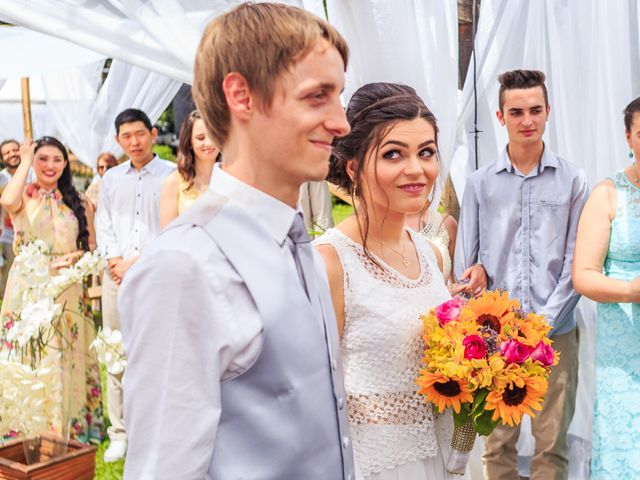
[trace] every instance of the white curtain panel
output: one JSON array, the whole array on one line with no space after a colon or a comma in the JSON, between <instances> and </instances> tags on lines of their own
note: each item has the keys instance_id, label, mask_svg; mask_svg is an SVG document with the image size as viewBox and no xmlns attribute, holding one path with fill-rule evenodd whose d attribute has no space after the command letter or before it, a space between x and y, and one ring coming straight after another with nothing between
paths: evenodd
<instances>
[{"instance_id":1,"label":"white curtain panel","mask_svg":"<svg viewBox=\"0 0 640 480\"><path fill-rule=\"evenodd\" d=\"M591 186L629 163L621 111L634 98L640 95L639 15L637 2L633 0L610 2L575 0L556 1L498 0L483 0L476 40L477 72L477 109L479 134L478 147L478 166L493 162L507 141L506 131L498 123L494 113L498 107L498 75L503 71L519 68L540 69L546 73L552 114L545 135L546 144L561 156L585 169ZM578 322L581 332L579 384L577 409L570 431L570 479L588 478L593 400L594 363L595 308L593 302L582 298L578 308ZM458 195L462 197L466 176L475 169L473 124L474 108L472 66L470 66L462 94L456 149L451 173ZM519 445L523 456L532 453L532 440L525 430ZM526 473L527 463L524 457L522 464Z\"/></svg>"},{"instance_id":2,"label":"white curtain panel","mask_svg":"<svg viewBox=\"0 0 640 480\"><path fill-rule=\"evenodd\" d=\"M0 19L18 25L64 39L112 58L117 58L137 66L186 82L191 83L195 51L202 31L208 20L221 11L238 2L228 1L192 0L185 2L172 0L0 0Z\"/></svg>"},{"instance_id":3,"label":"white curtain panel","mask_svg":"<svg viewBox=\"0 0 640 480\"><path fill-rule=\"evenodd\" d=\"M553 0L483 0L476 39L478 119L480 133L478 145L478 162L480 166L492 162L507 142L506 132L498 123L494 113L498 107L498 75L504 71L517 68L540 69L546 73L551 107L551 115L545 136L546 143L562 157L584 168L592 185L628 164L628 148L625 143L621 111L629 102L640 94L639 17L637 0L620 0L613 2L574 0L557 1ZM458 195L462 195L466 176L475 169L473 122L474 112L472 70L470 65L462 95L456 158L452 171Z\"/></svg>"},{"instance_id":4,"label":"white curtain panel","mask_svg":"<svg viewBox=\"0 0 640 480\"><path fill-rule=\"evenodd\" d=\"M21 98L21 86L19 77L9 79L0 79L0 141L11 138L22 142L23 136L22 103ZM35 137L46 134L58 136L59 133L46 106L43 86L40 76L30 77L31 105L32 128Z\"/></svg>"},{"instance_id":5,"label":"white curtain panel","mask_svg":"<svg viewBox=\"0 0 640 480\"><path fill-rule=\"evenodd\" d=\"M104 151L110 151L119 155L122 151L115 141L115 131L114 120L118 113L127 108L137 108L147 113L152 122L156 121L172 100L183 82L117 60L113 60L112 64L107 78L99 93L92 111L92 118L89 125L90 153L87 164L94 166L98 154Z\"/></svg>"},{"instance_id":6,"label":"white curtain panel","mask_svg":"<svg viewBox=\"0 0 640 480\"><path fill-rule=\"evenodd\" d=\"M453 151L456 129L457 113L458 44L457 2L453 0L409 0L401 2L392 2L385 0L327 0L328 19L346 38L350 51L344 96L346 104L358 87L371 82L397 82L413 87L437 117L439 129L439 145L442 162L445 172ZM438 203L439 191L434 204Z\"/></svg>"},{"instance_id":7,"label":"white curtain panel","mask_svg":"<svg viewBox=\"0 0 640 480\"><path fill-rule=\"evenodd\" d=\"M29 77L49 72L58 71L68 68L87 64L105 58L105 55L92 51L65 40L17 26L8 27L3 25L0 29L0 79L10 78Z\"/></svg>"}]
</instances>

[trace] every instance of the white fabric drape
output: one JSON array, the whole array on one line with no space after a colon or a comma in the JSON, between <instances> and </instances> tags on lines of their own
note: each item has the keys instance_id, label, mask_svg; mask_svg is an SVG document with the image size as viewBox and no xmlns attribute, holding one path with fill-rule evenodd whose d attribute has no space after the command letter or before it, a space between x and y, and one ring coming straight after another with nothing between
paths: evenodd
<instances>
[{"instance_id":1,"label":"white fabric drape","mask_svg":"<svg viewBox=\"0 0 640 480\"><path fill-rule=\"evenodd\" d=\"M384 0L327 0L328 20L346 37L350 50L350 61L347 71L344 97L347 102L356 89L367 83L384 81L402 83L413 87L437 117L439 129L439 147L444 167L449 163L453 150L457 119L458 39L457 4L456 0L413 0L402 2L391 2Z\"/></svg>"},{"instance_id":2,"label":"white fabric drape","mask_svg":"<svg viewBox=\"0 0 640 480\"><path fill-rule=\"evenodd\" d=\"M625 142L621 112L628 102L640 94L639 16L636 0L609 2L571 0L567 1L483 0L476 39L478 112L480 135L478 152L479 166L492 162L507 142L506 132L499 125L494 115L498 105L498 73L515 68L535 68L546 72L551 108L551 115L545 136L546 143L562 157L584 168L592 185L628 163L628 148ZM465 141L469 153L457 157L452 172L458 195L462 194L465 178L475 167L472 130L474 109L471 67L464 86L459 123L459 149Z\"/></svg>"},{"instance_id":3,"label":"white fabric drape","mask_svg":"<svg viewBox=\"0 0 640 480\"><path fill-rule=\"evenodd\" d=\"M11 138L21 141L23 137L23 129L20 79L4 79L0 80L0 141ZM58 136L59 132L57 130L46 106L43 86L40 76L30 77L31 105L32 127L35 136L40 136L46 133L50 135Z\"/></svg>"},{"instance_id":4,"label":"white fabric drape","mask_svg":"<svg viewBox=\"0 0 640 480\"><path fill-rule=\"evenodd\" d=\"M100 88L104 55L77 46L67 41L20 27L5 27L0 29L0 139L11 138L22 139L22 112L19 79L10 77L30 76L32 121L34 136L50 135L58 137L71 148L80 161L92 167L99 152L107 150L118 154L120 150L114 140L115 130L113 125L116 114L126 108L135 107L146 112L154 122L170 102L180 86L181 82L117 60L113 61L106 83Z\"/></svg>"},{"instance_id":5,"label":"white fabric drape","mask_svg":"<svg viewBox=\"0 0 640 480\"><path fill-rule=\"evenodd\" d=\"M191 82L194 56L201 32L208 20L235 2L227 1L191 0L185 3L174 0L86 0L81 2L74 0L62 0L53 2L49 0L0 0L0 16L3 20L70 41L102 54L107 57L116 58L185 82Z\"/></svg>"},{"instance_id":6,"label":"white fabric drape","mask_svg":"<svg viewBox=\"0 0 640 480\"><path fill-rule=\"evenodd\" d=\"M495 115L498 105L498 73L517 68L535 68L546 72L551 108L551 115L545 136L547 145L564 158L584 168L592 185L629 163L621 112L630 100L640 95L639 15L637 2L633 0L607 2L570 0L566 1L483 0L476 40L478 111L479 138L478 145L478 162L480 166L493 162L507 141L506 131L498 125ZM593 302L582 298L578 308L578 321L581 331L579 383L577 409L570 431L571 468L570 479L588 479L593 400L595 325L595 308ZM466 177L475 167L473 131L473 116L474 112L472 72L470 67L462 95L458 134L452 175L458 195L462 196ZM520 443L521 454L531 454L532 441L524 435Z\"/></svg>"}]
</instances>

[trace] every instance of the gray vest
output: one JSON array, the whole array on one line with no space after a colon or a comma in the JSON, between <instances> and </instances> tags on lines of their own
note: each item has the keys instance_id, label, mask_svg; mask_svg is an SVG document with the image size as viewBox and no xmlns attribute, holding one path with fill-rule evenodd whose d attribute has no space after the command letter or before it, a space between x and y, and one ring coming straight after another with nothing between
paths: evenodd
<instances>
[{"instance_id":1,"label":"gray vest","mask_svg":"<svg viewBox=\"0 0 640 480\"><path fill-rule=\"evenodd\" d=\"M263 320L263 344L261 352L253 365L237 377L224 381L221 386L222 411L213 456L206 480L334 480L355 478L342 371L339 359L339 338L328 286L323 279L318 278L318 289L324 319L314 315L295 269L284 259L280 248L264 228L242 210L227 203L220 208L223 198L209 191L192 208L204 212L217 204L217 213L203 227L245 282Z\"/></svg>"}]
</instances>

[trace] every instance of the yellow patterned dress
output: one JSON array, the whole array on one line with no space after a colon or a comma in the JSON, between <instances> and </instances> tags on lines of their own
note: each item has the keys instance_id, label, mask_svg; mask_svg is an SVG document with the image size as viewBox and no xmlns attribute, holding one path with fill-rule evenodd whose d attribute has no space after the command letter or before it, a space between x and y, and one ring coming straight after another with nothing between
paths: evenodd
<instances>
[{"instance_id":1,"label":"yellow patterned dress","mask_svg":"<svg viewBox=\"0 0 640 480\"><path fill-rule=\"evenodd\" d=\"M65 306L65 313L67 336L71 346L65 345L66 359L59 362L60 373L63 383L63 403L60 418L68 418L70 437L85 442L94 442L101 441L104 435L103 415L101 397L100 373L95 351L90 348L90 344L95 337L95 329L84 301L82 284L77 284L66 291L59 297L58 303ZM78 232L78 222L71 209L64 204L59 190L48 192L34 185L27 185L24 207L19 212L11 216L15 231L14 250L18 255L21 245L40 239L45 242L50 249L52 263L61 255L77 251L76 241ZM11 312L20 308L21 294L13 267L9 273L5 295L0 314L4 348L11 347L4 342L6 329L11 327ZM65 432L61 425L54 425L54 429L59 432ZM1 436L8 432L0 432ZM60 341L54 347L59 347Z\"/></svg>"}]
</instances>

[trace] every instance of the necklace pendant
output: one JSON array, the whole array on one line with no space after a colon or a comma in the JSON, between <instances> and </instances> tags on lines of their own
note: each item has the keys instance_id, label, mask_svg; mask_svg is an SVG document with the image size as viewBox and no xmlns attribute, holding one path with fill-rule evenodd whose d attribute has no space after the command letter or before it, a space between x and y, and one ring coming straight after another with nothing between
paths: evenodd
<instances>
[{"instance_id":1,"label":"necklace pendant","mask_svg":"<svg viewBox=\"0 0 640 480\"><path fill-rule=\"evenodd\" d=\"M410 264L410 262L404 253L402 254L401 255L401 260L404 267L408 267Z\"/></svg>"}]
</instances>

